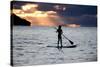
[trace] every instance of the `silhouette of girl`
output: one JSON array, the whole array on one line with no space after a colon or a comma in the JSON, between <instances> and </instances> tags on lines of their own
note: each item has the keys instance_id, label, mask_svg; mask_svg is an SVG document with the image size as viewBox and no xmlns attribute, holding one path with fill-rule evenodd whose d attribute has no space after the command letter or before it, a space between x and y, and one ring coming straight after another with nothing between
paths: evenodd
<instances>
[{"instance_id":1,"label":"silhouette of girl","mask_svg":"<svg viewBox=\"0 0 100 67\"><path fill-rule=\"evenodd\" d=\"M62 34L63 32L61 28L61 25L59 25L57 31L56 31L58 34L58 43L57 47L60 47L59 44L60 43L62 49L63 44L62 46Z\"/></svg>"}]
</instances>

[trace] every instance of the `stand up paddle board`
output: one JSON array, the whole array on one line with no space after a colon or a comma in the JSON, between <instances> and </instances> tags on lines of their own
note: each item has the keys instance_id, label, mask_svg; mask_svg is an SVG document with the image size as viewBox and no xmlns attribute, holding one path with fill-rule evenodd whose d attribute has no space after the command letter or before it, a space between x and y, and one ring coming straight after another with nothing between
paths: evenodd
<instances>
[{"instance_id":1,"label":"stand up paddle board","mask_svg":"<svg viewBox=\"0 0 100 67\"><path fill-rule=\"evenodd\" d=\"M62 46L62 48L74 48L78 46L76 45L73 45L69 46ZM49 47L58 48L58 46L46 46Z\"/></svg>"}]
</instances>

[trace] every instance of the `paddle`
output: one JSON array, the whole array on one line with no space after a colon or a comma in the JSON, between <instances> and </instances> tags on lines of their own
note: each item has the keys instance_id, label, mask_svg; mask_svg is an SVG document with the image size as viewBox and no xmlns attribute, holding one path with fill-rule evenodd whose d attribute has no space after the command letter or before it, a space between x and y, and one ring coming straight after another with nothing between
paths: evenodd
<instances>
[{"instance_id":1,"label":"paddle","mask_svg":"<svg viewBox=\"0 0 100 67\"><path fill-rule=\"evenodd\" d=\"M63 34L61 35L63 35L65 39L67 39L70 43L72 46L74 43L74 42L70 40ZM55 26L54 28L57 30L57 28Z\"/></svg>"},{"instance_id":2,"label":"paddle","mask_svg":"<svg viewBox=\"0 0 100 67\"><path fill-rule=\"evenodd\" d=\"M74 43L74 42L70 40L63 34L62 34L71 44L72 46Z\"/></svg>"}]
</instances>

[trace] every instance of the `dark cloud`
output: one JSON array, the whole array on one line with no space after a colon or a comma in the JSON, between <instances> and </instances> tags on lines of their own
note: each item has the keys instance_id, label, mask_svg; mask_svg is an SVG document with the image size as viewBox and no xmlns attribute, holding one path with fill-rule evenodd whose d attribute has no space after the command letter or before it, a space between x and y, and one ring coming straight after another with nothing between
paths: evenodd
<instances>
[{"instance_id":1,"label":"dark cloud","mask_svg":"<svg viewBox=\"0 0 100 67\"><path fill-rule=\"evenodd\" d=\"M66 16L77 16L86 15L84 14L88 15L86 14L91 15L96 15L97 13L97 7L96 6L92 6L80 5L70 5L66 7L69 7L65 10L67 11L62 12L58 12L61 14L59 15Z\"/></svg>"},{"instance_id":2,"label":"dark cloud","mask_svg":"<svg viewBox=\"0 0 100 67\"><path fill-rule=\"evenodd\" d=\"M96 28L97 24L97 17L93 15L85 15L81 16L77 22L78 23L80 23L82 27L83 26L88 26L86 27L90 26L88 27L92 26L91 27L95 26Z\"/></svg>"},{"instance_id":3,"label":"dark cloud","mask_svg":"<svg viewBox=\"0 0 100 67\"><path fill-rule=\"evenodd\" d=\"M96 15L81 15L83 16L75 17L70 17L64 18L65 21L63 22L70 24L70 23L79 24L82 26L89 27L96 27L97 25L97 19Z\"/></svg>"}]
</instances>

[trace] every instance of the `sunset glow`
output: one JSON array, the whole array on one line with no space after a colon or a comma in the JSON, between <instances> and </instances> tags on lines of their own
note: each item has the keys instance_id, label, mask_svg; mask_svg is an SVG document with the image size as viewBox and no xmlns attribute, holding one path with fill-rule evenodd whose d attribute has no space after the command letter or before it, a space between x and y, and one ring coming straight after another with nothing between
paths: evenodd
<instances>
[{"instance_id":1,"label":"sunset glow","mask_svg":"<svg viewBox=\"0 0 100 67\"><path fill-rule=\"evenodd\" d=\"M15 14L23 14L25 12L22 10L18 9L14 9L11 11Z\"/></svg>"},{"instance_id":2,"label":"sunset glow","mask_svg":"<svg viewBox=\"0 0 100 67\"><path fill-rule=\"evenodd\" d=\"M80 5L66 4L49 3L35 2L25 2L13 1L11 5L11 16L14 15L15 15L30 22L31 25L36 26L54 26L63 25L67 27L81 27L79 26L86 27L97 27L97 6L87 6L83 5L85 6ZM67 25L69 26L66 26Z\"/></svg>"},{"instance_id":3,"label":"sunset glow","mask_svg":"<svg viewBox=\"0 0 100 67\"><path fill-rule=\"evenodd\" d=\"M22 10L28 12L33 12L37 10L38 5L36 4L27 4L22 6Z\"/></svg>"},{"instance_id":4,"label":"sunset glow","mask_svg":"<svg viewBox=\"0 0 100 67\"><path fill-rule=\"evenodd\" d=\"M80 27L80 25L78 24L66 24L65 26L73 28Z\"/></svg>"},{"instance_id":5,"label":"sunset glow","mask_svg":"<svg viewBox=\"0 0 100 67\"><path fill-rule=\"evenodd\" d=\"M58 16L56 11L41 11L36 8L40 7L36 4L25 4L27 5L23 5L22 8L23 9L14 9L12 10L14 14L15 14L20 17L25 19L30 22L31 22L31 25L44 26L55 26L60 24L64 24L63 23L62 19Z\"/></svg>"}]
</instances>

